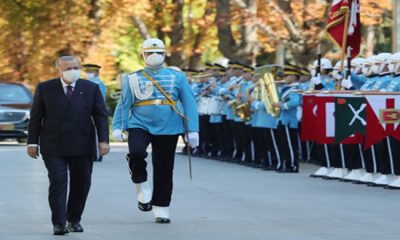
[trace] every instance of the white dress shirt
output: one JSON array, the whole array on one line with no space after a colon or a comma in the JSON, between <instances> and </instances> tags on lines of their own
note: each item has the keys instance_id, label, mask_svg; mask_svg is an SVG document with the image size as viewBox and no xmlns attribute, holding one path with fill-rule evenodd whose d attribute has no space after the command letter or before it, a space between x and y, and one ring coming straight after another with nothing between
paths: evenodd
<instances>
[{"instance_id":1,"label":"white dress shirt","mask_svg":"<svg viewBox=\"0 0 400 240\"><path fill-rule=\"evenodd\" d=\"M60 78L61 83L62 83L63 88L65 95L67 92L67 86L72 86L72 91L74 91L75 87L76 81L72 82L74 83L68 84Z\"/></svg>"}]
</instances>

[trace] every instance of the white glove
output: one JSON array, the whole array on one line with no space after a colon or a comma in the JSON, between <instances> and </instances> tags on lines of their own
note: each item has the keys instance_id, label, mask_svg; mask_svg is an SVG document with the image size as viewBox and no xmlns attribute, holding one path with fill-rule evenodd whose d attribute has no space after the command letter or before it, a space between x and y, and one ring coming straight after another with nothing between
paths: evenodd
<instances>
[{"instance_id":1,"label":"white glove","mask_svg":"<svg viewBox=\"0 0 400 240\"><path fill-rule=\"evenodd\" d=\"M351 81L350 76L346 79L342 80L341 85L342 87L346 89L350 89L353 85Z\"/></svg>"},{"instance_id":2,"label":"white glove","mask_svg":"<svg viewBox=\"0 0 400 240\"><path fill-rule=\"evenodd\" d=\"M315 85L321 84L321 78L319 74L318 75L316 78L315 76L311 78L311 83L313 83Z\"/></svg>"},{"instance_id":3,"label":"white glove","mask_svg":"<svg viewBox=\"0 0 400 240\"><path fill-rule=\"evenodd\" d=\"M342 74L338 73L334 74L333 77L338 80L344 79L343 78Z\"/></svg>"},{"instance_id":4,"label":"white glove","mask_svg":"<svg viewBox=\"0 0 400 240\"><path fill-rule=\"evenodd\" d=\"M199 133L197 132L189 132L185 138L185 139L188 143L188 144L191 148L195 148L195 147L199 146Z\"/></svg>"},{"instance_id":5,"label":"white glove","mask_svg":"<svg viewBox=\"0 0 400 240\"><path fill-rule=\"evenodd\" d=\"M122 142L126 140L127 139L127 135L120 129L117 129L113 131L112 134L113 138L118 141Z\"/></svg>"}]
</instances>

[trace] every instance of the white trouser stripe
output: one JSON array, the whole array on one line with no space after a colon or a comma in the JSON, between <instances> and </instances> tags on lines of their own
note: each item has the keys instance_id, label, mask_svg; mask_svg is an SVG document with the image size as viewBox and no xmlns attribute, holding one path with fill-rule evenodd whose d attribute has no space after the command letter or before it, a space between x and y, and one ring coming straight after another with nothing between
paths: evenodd
<instances>
[{"instance_id":1,"label":"white trouser stripe","mask_svg":"<svg viewBox=\"0 0 400 240\"><path fill-rule=\"evenodd\" d=\"M327 169L328 168L332 167L331 166L330 161L328 148L327 144L324 144L324 150L326 158Z\"/></svg>"},{"instance_id":2,"label":"white trouser stripe","mask_svg":"<svg viewBox=\"0 0 400 240\"><path fill-rule=\"evenodd\" d=\"M377 167L376 163L375 150L374 146L371 146L371 151L373 163L373 172L376 173L377 173Z\"/></svg>"},{"instance_id":3,"label":"white trouser stripe","mask_svg":"<svg viewBox=\"0 0 400 240\"><path fill-rule=\"evenodd\" d=\"M300 136L298 132L296 133L298 144L298 150L299 148L298 153L300 157L301 155L301 158L303 153L302 152L302 148Z\"/></svg>"},{"instance_id":4,"label":"white trouser stripe","mask_svg":"<svg viewBox=\"0 0 400 240\"><path fill-rule=\"evenodd\" d=\"M276 142L274 133L273 129L270 129L271 136L272 138L273 144L277 158L278 163L276 167L279 168L281 165L281 160L279 150Z\"/></svg>"},{"instance_id":5,"label":"white trouser stripe","mask_svg":"<svg viewBox=\"0 0 400 240\"><path fill-rule=\"evenodd\" d=\"M391 174L394 174L394 167L393 158L391 146L391 142L389 137L385 138L387 139L387 143L388 147L389 157L391 170Z\"/></svg>"},{"instance_id":6,"label":"white trouser stripe","mask_svg":"<svg viewBox=\"0 0 400 240\"><path fill-rule=\"evenodd\" d=\"M358 144L359 150L359 152L361 159L362 168L365 169L365 161L363 151L361 144Z\"/></svg>"},{"instance_id":7,"label":"white trouser stripe","mask_svg":"<svg viewBox=\"0 0 400 240\"><path fill-rule=\"evenodd\" d=\"M339 144L341 156L342 164L342 168L346 168L345 158L344 153L343 145L341 144Z\"/></svg>"},{"instance_id":8,"label":"white trouser stripe","mask_svg":"<svg viewBox=\"0 0 400 240\"><path fill-rule=\"evenodd\" d=\"M285 126L285 129L288 141L289 151L290 149L291 162L291 166L294 167L295 167L294 164L294 153L293 151L292 144L289 132L289 128Z\"/></svg>"},{"instance_id":9,"label":"white trouser stripe","mask_svg":"<svg viewBox=\"0 0 400 240\"><path fill-rule=\"evenodd\" d=\"M306 141L306 145L307 155L307 161L310 161L311 159L311 155L310 142L308 141Z\"/></svg>"}]
</instances>

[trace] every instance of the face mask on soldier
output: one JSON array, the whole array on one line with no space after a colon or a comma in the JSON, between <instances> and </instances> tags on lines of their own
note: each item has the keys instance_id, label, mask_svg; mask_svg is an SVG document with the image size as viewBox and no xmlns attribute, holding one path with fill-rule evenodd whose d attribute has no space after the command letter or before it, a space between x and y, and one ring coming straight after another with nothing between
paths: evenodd
<instances>
[{"instance_id":1,"label":"face mask on soldier","mask_svg":"<svg viewBox=\"0 0 400 240\"><path fill-rule=\"evenodd\" d=\"M144 57L145 61L148 66L155 67L161 66L163 63L165 58L165 54L163 53L152 53L146 57L145 55Z\"/></svg>"},{"instance_id":2,"label":"face mask on soldier","mask_svg":"<svg viewBox=\"0 0 400 240\"><path fill-rule=\"evenodd\" d=\"M95 78L95 73L86 73L86 75L87 79L91 79Z\"/></svg>"}]
</instances>

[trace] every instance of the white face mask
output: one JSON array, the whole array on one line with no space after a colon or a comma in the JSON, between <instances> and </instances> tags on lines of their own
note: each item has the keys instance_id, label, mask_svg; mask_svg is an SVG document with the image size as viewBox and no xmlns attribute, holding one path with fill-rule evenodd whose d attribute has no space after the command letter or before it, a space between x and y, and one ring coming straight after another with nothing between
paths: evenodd
<instances>
[{"instance_id":1,"label":"white face mask","mask_svg":"<svg viewBox=\"0 0 400 240\"><path fill-rule=\"evenodd\" d=\"M71 69L73 70L64 71L62 72L63 76L63 80L64 80L69 83L72 83L76 81L80 78L80 72L82 72L78 69L79 70Z\"/></svg>"},{"instance_id":2,"label":"white face mask","mask_svg":"<svg viewBox=\"0 0 400 240\"><path fill-rule=\"evenodd\" d=\"M86 77L89 79L91 79L95 78L95 74L93 73L86 73Z\"/></svg>"},{"instance_id":3,"label":"white face mask","mask_svg":"<svg viewBox=\"0 0 400 240\"><path fill-rule=\"evenodd\" d=\"M370 70L369 72L370 67L366 66L365 65L362 69L362 74L365 76L369 76L370 74Z\"/></svg>"},{"instance_id":4,"label":"white face mask","mask_svg":"<svg viewBox=\"0 0 400 240\"><path fill-rule=\"evenodd\" d=\"M339 75L340 75L338 70L334 69L332 72L332 77L336 79L338 79Z\"/></svg>"},{"instance_id":5,"label":"white face mask","mask_svg":"<svg viewBox=\"0 0 400 240\"><path fill-rule=\"evenodd\" d=\"M381 68L377 65L373 65L371 68L372 73L375 74L379 74L380 73L379 69Z\"/></svg>"},{"instance_id":6,"label":"white face mask","mask_svg":"<svg viewBox=\"0 0 400 240\"><path fill-rule=\"evenodd\" d=\"M162 54L155 53L151 54L146 57L144 56L145 61L148 66L153 67L157 67L162 65L165 59L165 54Z\"/></svg>"}]
</instances>

